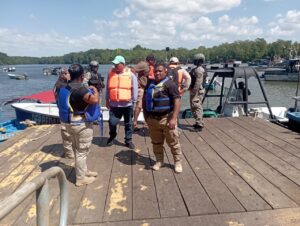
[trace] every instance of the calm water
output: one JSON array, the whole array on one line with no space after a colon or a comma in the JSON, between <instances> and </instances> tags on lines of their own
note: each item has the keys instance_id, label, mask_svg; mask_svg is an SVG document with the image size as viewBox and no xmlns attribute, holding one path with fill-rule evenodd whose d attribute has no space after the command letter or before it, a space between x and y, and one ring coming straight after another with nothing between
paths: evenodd
<instances>
[{"instance_id":1,"label":"calm water","mask_svg":"<svg viewBox=\"0 0 300 226\"><path fill-rule=\"evenodd\" d=\"M42 69L48 65L14 65L16 68L16 72L12 72L21 74L26 72L29 76L29 80L19 80L9 79L6 72L2 72L2 67L0 67L0 91L1 89L0 103L15 98L51 89L57 80L57 75L44 76L42 73ZM262 82L271 106L277 106L290 107L294 105L294 102L291 97L295 95L296 87L297 83L283 82L266 82ZM263 97L256 79L249 79L249 87L252 93L249 97L250 101L262 101ZM9 105L6 106L0 105L0 122L10 119L15 117L14 109ZM109 69L112 65L100 65L100 73L106 78ZM208 98L208 102L205 103L205 107L210 107L215 108L215 104L218 101L214 98ZM182 103L182 109L189 107L189 102L188 95L187 93L183 96ZM50 65L53 66L63 66L61 65ZM219 88L218 86L216 92L218 92Z\"/></svg>"}]
</instances>

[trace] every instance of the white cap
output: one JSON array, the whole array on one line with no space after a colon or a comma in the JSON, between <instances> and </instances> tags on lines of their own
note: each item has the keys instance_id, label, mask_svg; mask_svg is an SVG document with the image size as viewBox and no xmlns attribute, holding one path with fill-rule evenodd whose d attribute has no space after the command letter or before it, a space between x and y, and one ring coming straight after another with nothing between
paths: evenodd
<instances>
[{"instance_id":1,"label":"white cap","mask_svg":"<svg viewBox=\"0 0 300 226\"><path fill-rule=\"evenodd\" d=\"M169 61L171 63L179 63L179 59L176 57L171 57Z\"/></svg>"}]
</instances>

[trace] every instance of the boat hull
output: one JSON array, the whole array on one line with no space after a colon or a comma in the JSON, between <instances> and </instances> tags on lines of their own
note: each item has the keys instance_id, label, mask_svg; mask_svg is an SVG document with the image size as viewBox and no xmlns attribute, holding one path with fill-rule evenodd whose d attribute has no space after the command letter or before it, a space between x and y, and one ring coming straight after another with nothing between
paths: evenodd
<instances>
[{"instance_id":1,"label":"boat hull","mask_svg":"<svg viewBox=\"0 0 300 226\"><path fill-rule=\"evenodd\" d=\"M299 75L298 73L294 73L278 74L269 74L265 73L264 76L265 81L284 81L297 82L298 80Z\"/></svg>"}]
</instances>

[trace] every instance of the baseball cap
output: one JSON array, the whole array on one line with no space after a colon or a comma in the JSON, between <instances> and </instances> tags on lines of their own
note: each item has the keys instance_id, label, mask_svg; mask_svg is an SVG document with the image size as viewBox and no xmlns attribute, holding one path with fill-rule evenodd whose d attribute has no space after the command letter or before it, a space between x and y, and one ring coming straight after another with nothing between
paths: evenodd
<instances>
[{"instance_id":1,"label":"baseball cap","mask_svg":"<svg viewBox=\"0 0 300 226\"><path fill-rule=\"evenodd\" d=\"M137 72L139 72L143 71L147 73L148 71L149 73L149 67L146 61L142 61L140 62L134 66L134 70Z\"/></svg>"},{"instance_id":2,"label":"baseball cap","mask_svg":"<svg viewBox=\"0 0 300 226\"><path fill-rule=\"evenodd\" d=\"M179 61L177 57L171 57L169 61L171 63L179 63Z\"/></svg>"},{"instance_id":3,"label":"baseball cap","mask_svg":"<svg viewBox=\"0 0 300 226\"><path fill-rule=\"evenodd\" d=\"M125 64L125 58L123 56L117 55L119 56L116 56L112 62L114 64L121 64L119 63Z\"/></svg>"}]
</instances>

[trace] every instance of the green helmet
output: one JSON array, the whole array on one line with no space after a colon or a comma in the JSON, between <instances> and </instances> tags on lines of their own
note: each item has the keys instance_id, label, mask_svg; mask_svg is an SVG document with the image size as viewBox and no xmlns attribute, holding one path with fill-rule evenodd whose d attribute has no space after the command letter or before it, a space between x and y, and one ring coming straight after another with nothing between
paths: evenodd
<instances>
[{"instance_id":1,"label":"green helmet","mask_svg":"<svg viewBox=\"0 0 300 226\"><path fill-rule=\"evenodd\" d=\"M95 67L99 66L99 63L96 61L94 60L90 62L90 66L95 66Z\"/></svg>"},{"instance_id":2,"label":"green helmet","mask_svg":"<svg viewBox=\"0 0 300 226\"><path fill-rule=\"evenodd\" d=\"M204 62L205 61L205 57L204 54L200 53L199 53L195 55L194 56L194 60L201 60L201 58Z\"/></svg>"}]
</instances>

